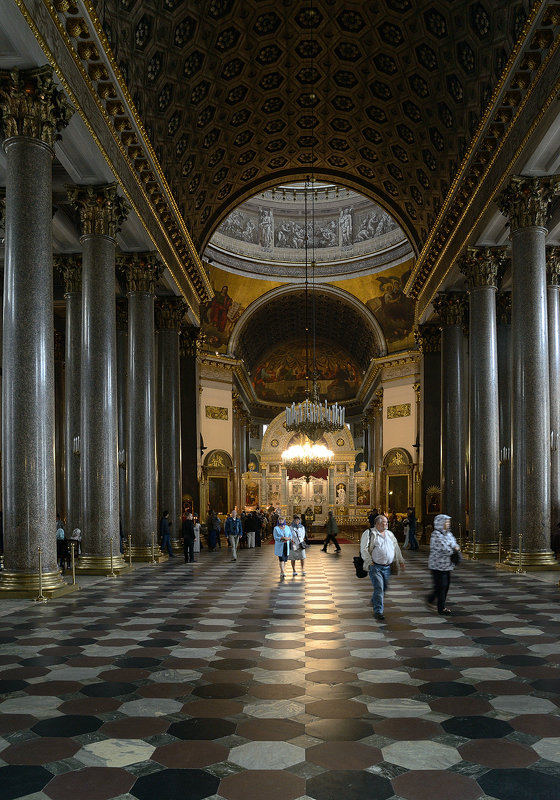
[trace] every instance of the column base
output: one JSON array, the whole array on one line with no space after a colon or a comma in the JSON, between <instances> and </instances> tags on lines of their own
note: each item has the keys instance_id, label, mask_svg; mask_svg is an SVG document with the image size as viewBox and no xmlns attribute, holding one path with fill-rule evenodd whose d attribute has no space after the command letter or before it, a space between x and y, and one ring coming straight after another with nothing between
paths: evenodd
<instances>
[{"instance_id":1,"label":"column base","mask_svg":"<svg viewBox=\"0 0 560 800\"><path fill-rule=\"evenodd\" d=\"M131 546L131 553L133 561L147 563L162 563L168 560L169 557L167 553L162 553L159 546L155 547L153 553L153 559L152 556L152 546ZM128 556L128 551L126 551L126 555Z\"/></svg>"},{"instance_id":2,"label":"column base","mask_svg":"<svg viewBox=\"0 0 560 800\"><path fill-rule=\"evenodd\" d=\"M0 598L15 599L35 599L39 594L39 574L30 572L8 572L3 569L0 575ZM78 585L66 583L63 579L60 570L42 574L42 593L44 597L49 598L57 597L80 590Z\"/></svg>"},{"instance_id":3,"label":"column base","mask_svg":"<svg viewBox=\"0 0 560 800\"><path fill-rule=\"evenodd\" d=\"M180 538L176 539L171 539L171 547L174 552L183 552L183 540Z\"/></svg>"},{"instance_id":4,"label":"column base","mask_svg":"<svg viewBox=\"0 0 560 800\"><path fill-rule=\"evenodd\" d=\"M476 542L475 546L474 559L473 556L472 540L465 547L462 551L464 558L468 560L479 560L490 559L494 560L497 558L499 550L498 546L498 542ZM503 547L502 548L502 552L504 552Z\"/></svg>"},{"instance_id":5,"label":"column base","mask_svg":"<svg viewBox=\"0 0 560 800\"><path fill-rule=\"evenodd\" d=\"M503 562L495 565L497 569L511 572L515 572L520 569L525 572L560 570L560 562L555 559L553 552L549 550L521 552L521 566L519 559L519 550L509 550Z\"/></svg>"},{"instance_id":6,"label":"column base","mask_svg":"<svg viewBox=\"0 0 560 800\"><path fill-rule=\"evenodd\" d=\"M86 574L93 575L111 575L111 558L107 556L102 556L86 554L82 554L79 559L76 565L76 573L84 575ZM114 573L119 574L129 571L130 568L123 558L120 552L118 555L114 555L112 561L112 569Z\"/></svg>"}]
</instances>

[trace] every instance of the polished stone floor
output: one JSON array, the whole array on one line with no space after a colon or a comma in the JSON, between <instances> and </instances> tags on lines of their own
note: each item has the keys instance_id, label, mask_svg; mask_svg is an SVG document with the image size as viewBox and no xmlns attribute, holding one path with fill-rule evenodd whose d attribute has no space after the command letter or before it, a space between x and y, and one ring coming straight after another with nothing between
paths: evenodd
<instances>
[{"instance_id":1,"label":"polished stone floor","mask_svg":"<svg viewBox=\"0 0 560 800\"><path fill-rule=\"evenodd\" d=\"M306 576L289 577L281 584L271 546L241 551L235 564L225 551L201 554L197 564L186 565L178 558L156 567L144 566L116 581L98 580L77 593L41 606L25 601L0 604L0 795L1 799L52 800L297 800L489 800L557 800L560 796L560 593L554 582L495 572L491 566L463 563L454 574L449 600L454 616L440 617L423 603L428 584L426 553L407 553L407 574L394 578L387 599L385 625L372 619L369 580L356 580L351 559L356 547L344 544L340 557L310 547Z\"/></svg>"}]
</instances>

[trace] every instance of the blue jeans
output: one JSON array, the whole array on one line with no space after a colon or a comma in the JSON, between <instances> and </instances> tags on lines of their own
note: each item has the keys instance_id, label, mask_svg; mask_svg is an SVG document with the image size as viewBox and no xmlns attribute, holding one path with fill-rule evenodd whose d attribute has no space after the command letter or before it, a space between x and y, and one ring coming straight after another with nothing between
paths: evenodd
<instances>
[{"instance_id":1,"label":"blue jeans","mask_svg":"<svg viewBox=\"0 0 560 800\"><path fill-rule=\"evenodd\" d=\"M373 588L372 601L374 613L382 614L384 610L384 592L388 587L390 575L390 565L373 564L369 568L369 575Z\"/></svg>"},{"instance_id":2,"label":"blue jeans","mask_svg":"<svg viewBox=\"0 0 560 800\"><path fill-rule=\"evenodd\" d=\"M161 548L160 548L162 553L163 553L167 550L169 555L173 557L173 553L170 542L170 535L166 535L162 537Z\"/></svg>"}]
</instances>

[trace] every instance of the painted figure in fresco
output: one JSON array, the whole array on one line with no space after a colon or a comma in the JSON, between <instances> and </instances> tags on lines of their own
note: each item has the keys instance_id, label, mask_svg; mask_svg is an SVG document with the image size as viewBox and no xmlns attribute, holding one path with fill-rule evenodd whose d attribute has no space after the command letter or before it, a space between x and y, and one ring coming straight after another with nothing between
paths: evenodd
<instances>
[{"instance_id":1,"label":"painted figure in fresco","mask_svg":"<svg viewBox=\"0 0 560 800\"><path fill-rule=\"evenodd\" d=\"M228 312L233 302L228 293L228 286L224 285L220 292L216 292L209 305L207 312L207 316L208 322L221 332L224 332L228 319Z\"/></svg>"},{"instance_id":2,"label":"painted figure in fresco","mask_svg":"<svg viewBox=\"0 0 560 800\"><path fill-rule=\"evenodd\" d=\"M395 275L377 277L381 293L380 297L371 298L366 305L376 316L383 329L388 341L397 341L410 333L414 320L414 303L404 293L402 288L410 273L406 272L401 278Z\"/></svg>"}]
</instances>

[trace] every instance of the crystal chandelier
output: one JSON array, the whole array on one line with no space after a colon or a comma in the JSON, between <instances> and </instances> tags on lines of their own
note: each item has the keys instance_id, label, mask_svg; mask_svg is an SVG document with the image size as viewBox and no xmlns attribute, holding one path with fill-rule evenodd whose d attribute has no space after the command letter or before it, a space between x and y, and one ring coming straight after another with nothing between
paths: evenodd
<instances>
[{"instance_id":1,"label":"crystal chandelier","mask_svg":"<svg viewBox=\"0 0 560 800\"><path fill-rule=\"evenodd\" d=\"M293 445L282 453L283 462L286 468L302 473L305 477L306 482L309 482L311 475L329 467L332 461L334 455L331 450L321 445L313 444L308 441L302 441L302 443L297 445Z\"/></svg>"}]
</instances>

